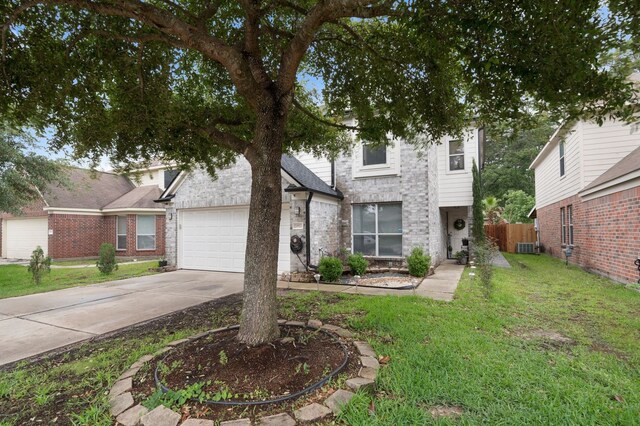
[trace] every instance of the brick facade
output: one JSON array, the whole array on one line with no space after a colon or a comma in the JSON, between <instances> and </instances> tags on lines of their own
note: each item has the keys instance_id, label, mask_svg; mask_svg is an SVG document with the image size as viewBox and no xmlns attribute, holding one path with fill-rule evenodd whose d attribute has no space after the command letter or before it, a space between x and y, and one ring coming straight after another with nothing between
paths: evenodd
<instances>
[{"instance_id":1,"label":"brick facade","mask_svg":"<svg viewBox=\"0 0 640 426\"><path fill-rule=\"evenodd\" d=\"M437 265L446 257L447 225L438 204L438 178L437 149L434 145L419 154L411 144L400 142L399 175L393 175L353 178L353 158L350 153L340 156L335 162L336 186L345 196L344 200L328 200L318 194L314 195L310 207L311 241L304 243L310 246L311 264L317 264L320 256L319 249L323 249L325 254L338 254L341 248L351 250L351 227L352 203L373 203L400 202L402 206L402 258L378 258L387 265L390 260L401 264L414 247L421 247L432 256L432 264ZM227 169L220 170L215 181L205 171L197 169L189 173L171 201L167 206L166 228L167 232L166 255L169 264L177 265L178 223L177 218L180 210L186 209L249 205L251 169L245 159L239 159L237 163ZM289 204L291 229L290 234L306 238L306 193L292 194L282 192L282 201ZM298 255L290 253L290 267L292 271L305 270L306 250ZM290 183L283 179L283 190ZM300 214L294 214L297 208Z\"/></svg>"},{"instance_id":2,"label":"brick facade","mask_svg":"<svg viewBox=\"0 0 640 426\"><path fill-rule=\"evenodd\" d=\"M58 214L50 214L49 219L49 229L53 231L53 235L49 235L49 256L55 259L86 257L94 257L98 255L100 244L107 243L116 244L116 216L86 215ZM156 215L156 250L136 250L136 214L129 214L127 232L127 251L116 251L117 256L164 256L165 236L165 215Z\"/></svg>"},{"instance_id":3,"label":"brick facade","mask_svg":"<svg viewBox=\"0 0 640 426\"><path fill-rule=\"evenodd\" d=\"M541 245L546 253L564 259L563 246L561 242L561 209L573 205L574 241L573 254L568 260L588 270L621 282L636 282L638 278L638 271L633 262L640 254L640 186L634 188L588 200L583 200L577 195L538 209L537 214L539 224Z\"/></svg>"},{"instance_id":4,"label":"brick facade","mask_svg":"<svg viewBox=\"0 0 640 426\"><path fill-rule=\"evenodd\" d=\"M402 203L402 256L408 256L413 247L422 247L425 252L434 255L434 264L439 260L436 249L440 244L439 231L430 228L430 223L436 224L440 222L437 200L434 202L428 198L437 189L437 177L435 173L429 173L429 169L436 170L435 151L420 156L412 146L404 142L400 142L400 175L379 176L353 179L353 157L349 154L342 156L336 161L336 185L343 193L345 197L340 206L340 246L351 251L352 239L351 217L353 204L398 202Z\"/></svg>"}]
</instances>

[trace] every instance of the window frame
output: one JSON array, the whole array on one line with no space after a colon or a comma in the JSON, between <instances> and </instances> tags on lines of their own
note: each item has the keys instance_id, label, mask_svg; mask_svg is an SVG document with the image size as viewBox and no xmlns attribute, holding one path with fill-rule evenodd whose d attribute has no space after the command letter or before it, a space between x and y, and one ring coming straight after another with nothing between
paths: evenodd
<instances>
[{"instance_id":1,"label":"window frame","mask_svg":"<svg viewBox=\"0 0 640 426\"><path fill-rule=\"evenodd\" d=\"M561 219L561 245L565 246L566 244L566 219L565 215L566 211L565 207L561 207L560 209Z\"/></svg>"},{"instance_id":2,"label":"window frame","mask_svg":"<svg viewBox=\"0 0 640 426\"><path fill-rule=\"evenodd\" d=\"M464 139L449 139L446 144L447 156L447 173L465 173L467 165L466 160L465 143ZM455 156L461 156L462 158L463 167L460 169L451 169L451 157ZM462 153L451 153L451 146L450 146L452 142L457 142L461 144L462 149Z\"/></svg>"},{"instance_id":3,"label":"window frame","mask_svg":"<svg viewBox=\"0 0 640 426\"><path fill-rule=\"evenodd\" d=\"M402 224L402 202L388 202L380 203L372 202L370 203L356 203L352 204L351 227L351 253L357 253L354 251L355 243L355 236L373 236L375 240L375 255L364 255L370 257L393 258L403 258L403 239L404 229L399 233L387 233L389 232L381 233L379 231L379 205L400 205L400 214L401 226ZM354 212L356 206L364 206L367 205L375 205L375 233L358 233L354 232ZM400 236L400 243L401 251L400 255L395 256L391 255L380 255L379 246L379 236Z\"/></svg>"},{"instance_id":4,"label":"window frame","mask_svg":"<svg viewBox=\"0 0 640 426\"><path fill-rule=\"evenodd\" d=\"M129 225L128 224L128 216L122 216L118 215L117 217L116 215L116 251L126 251L127 249L128 244L127 237ZM120 235L119 230L119 226L120 220L124 220L125 226L125 233ZM121 237L122 236L126 237L125 238L125 247L121 248L119 244L119 237Z\"/></svg>"},{"instance_id":5,"label":"window frame","mask_svg":"<svg viewBox=\"0 0 640 426\"><path fill-rule=\"evenodd\" d=\"M559 143L559 165L560 177L561 177L565 176L566 172L565 167L565 160L566 148L565 143L562 139Z\"/></svg>"},{"instance_id":6,"label":"window frame","mask_svg":"<svg viewBox=\"0 0 640 426\"><path fill-rule=\"evenodd\" d=\"M383 163L371 164L365 165L365 151L369 145L369 144L362 142L361 163L361 168L365 170L369 169L384 168L389 167L389 152L387 146L381 146L375 148L379 149L384 149L385 153L385 162Z\"/></svg>"},{"instance_id":7,"label":"window frame","mask_svg":"<svg viewBox=\"0 0 640 426\"><path fill-rule=\"evenodd\" d=\"M574 234L573 213L573 205L568 205L567 208L567 212L568 232L568 236L567 241L570 246L574 246Z\"/></svg>"},{"instance_id":8,"label":"window frame","mask_svg":"<svg viewBox=\"0 0 640 426\"><path fill-rule=\"evenodd\" d=\"M155 251L157 248L157 234L156 230L157 222L157 217L154 215L136 215L136 251ZM139 229L140 229L139 222L141 217L149 217L153 218L153 225L154 234L140 234ZM139 246L139 236L154 236L153 243L154 241L153 248L145 248L141 249Z\"/></svg>"}]
</instances>

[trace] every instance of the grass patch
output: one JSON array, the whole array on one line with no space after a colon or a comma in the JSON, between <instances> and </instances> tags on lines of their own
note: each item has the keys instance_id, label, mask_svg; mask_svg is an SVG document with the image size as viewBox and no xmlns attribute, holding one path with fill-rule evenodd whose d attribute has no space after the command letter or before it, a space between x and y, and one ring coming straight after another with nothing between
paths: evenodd
<instances>
[{"instance_id":1,"label":"grass patch","mask_svg":"<svg viewBox=\"0 0 640 426\"><path fill-rule=\"evenodd\" d=\"M45 292L78 286L147 275L154 274L147 269L157 266L157 262L141 262L134 264L120 265L118 270L110 275L103 275L95 268L76 268L62 269L52 268L50 273L45 275L40 285L35 285L32 281L26 266L18 265L0 265L0 299L30 294Z\"/></svg>"},{"instance_id":2,"label":"grass patch","mask_svg":"<svg viewBox=\"0 0 640 426\"><path fill-rule=\"evenodd\" d=\"M308 292L286 292L280 296L280 316L291 319L317 318L353 329L361 339L369 340L379 354L389 356L391 360L381 371L376 395L358 394L337 423L355 425L491 424L639 424L640 403L640 293L545 256L506 255L511 264L524 266L510 269L495 268L493 296L487 301L482 294L479 284L465 273L452 303L444 303L413 296L397 297L376 297ZM128 332L97 342L90 342L69 353L29 366L21 366L9 372L0 372L0 413L7 413L0 420L12 425L59 416L57 424L110 424L106 392L117 376L141 354L154 351L170 340L209 328L238 322L239 296L184 310L170 319L159 319L142 332Z\"/></svg>"}]
</instances>

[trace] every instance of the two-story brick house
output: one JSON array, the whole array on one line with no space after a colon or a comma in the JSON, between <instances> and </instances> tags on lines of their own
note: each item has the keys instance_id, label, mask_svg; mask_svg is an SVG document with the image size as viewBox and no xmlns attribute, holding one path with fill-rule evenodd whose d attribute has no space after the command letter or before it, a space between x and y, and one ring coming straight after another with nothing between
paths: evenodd
<instances>
[{"instance_id":1,"label":"two-story brick house","mask_svg":"<svg viewBox=\"0 0 640 426\"><path fill-rule=\"evenodd\" d=\"M398 139L388 146L379 148L356 142L351 152L332 161L303 153L282 157L282 210L278 272L303 271L307 265L316 265L323 254L337 254L342 249L361 253L376 261L400 263L413 247L421 247L432 256L434 264L440 263L449 254L448 245L456 252L469 235L472 199L472 161L479 162L484 131L470 127L461 139L445 138L440 143L418 153L410 143ZM160 200L167 205L166 228L166 257L169 263L181 268L236 272L243 272L250 194L250 166L241 157L235 165L218 173L218 178L214 180L202 170L181 173L164 192ZM299 236L304 242L304 250L294 254L290 248L290 238Z\"/></svg>"},{"instance_id":2,"label":"two-story brick house","mask_svg":"<svg viewBox=\"0 0 640 426\"><path fill-rule=\"evenodd\" d=\"M565 258L566 249L570 247L569 261L592 271L622 282L634 282L638 280L638 270L634 263L640 254L640 130L635 126L609 119L601 126L593 122L583 121L564 123L559 127L530 166L535 172L536 209L534 213L537 218L540 249L553 256Z\"/></svg>"}]
</instances>

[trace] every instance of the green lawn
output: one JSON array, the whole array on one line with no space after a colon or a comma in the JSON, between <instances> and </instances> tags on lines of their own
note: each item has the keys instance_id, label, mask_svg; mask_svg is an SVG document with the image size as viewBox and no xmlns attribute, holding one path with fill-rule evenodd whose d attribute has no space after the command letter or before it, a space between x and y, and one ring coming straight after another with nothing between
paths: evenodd
<instances>
[{"instance_id":1,"label":"green lawn","mask_svg":"<svg viewBox=\"0 0 640 426\"><path fill-rule=\"evenodd\" d=\"M640 293L545 256L507 255L513 269L495 269L495 288L492 300L485 300L477 284L465 273L453 303L438 302L416 297L375 297L289 292L280 297L280 316L289 319L319 318L327 322L348 326L363 338L369 340L379 354L390 356L391 362L381 370L376 395L358 394L337 423L356 425L490 424L616 425L640 424ZM21 366L10 372L0 373L0 410L7 425L28 423L30 419L49 419L59 412L58 424L110 425L105 392L118 375L141 354L155 350L170 340L209 328L237 321L239 298L180 314L181 322L173 318L143 332L130 332L101 341L88 343L65 355L31 366ZM433 417L429 410L436 406L457 406L464 412L460 418Z\"/></svg>"},{"instance_id":2,"label":"green lawn","mask_svg":"<svg viewBox=\"0 0 640 426\"><path fill-rule=\"evenodd\" d=\"M109 275L103 275L95 268L52 268L50 273L43 278L41 284L37 285L32 282L26 266L18 265L0 265L0 299L4 298L51 291L71 287L127 278L153 274L147 269L157 266L157 262L141 262L136 264L120 265L118 270Z\"/></svg>"}]
</instances>

